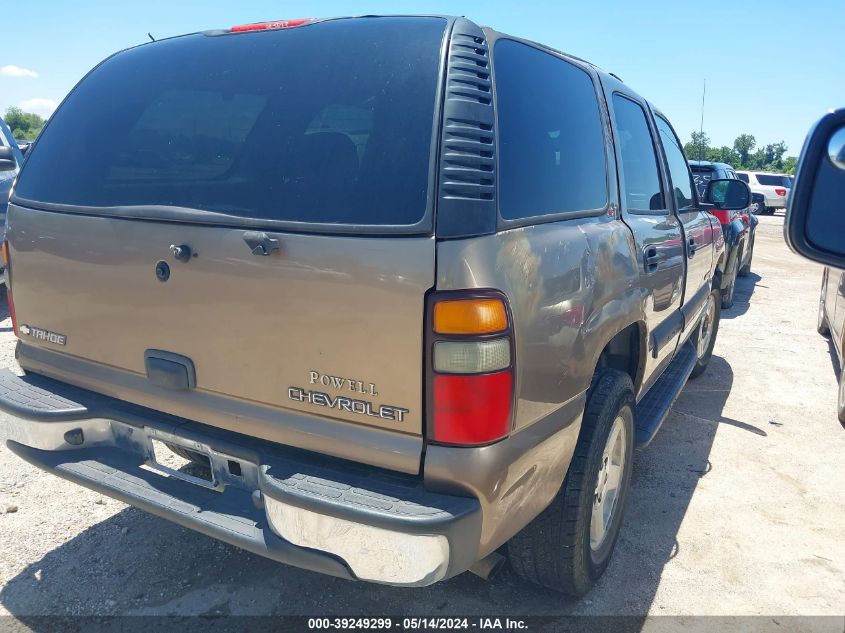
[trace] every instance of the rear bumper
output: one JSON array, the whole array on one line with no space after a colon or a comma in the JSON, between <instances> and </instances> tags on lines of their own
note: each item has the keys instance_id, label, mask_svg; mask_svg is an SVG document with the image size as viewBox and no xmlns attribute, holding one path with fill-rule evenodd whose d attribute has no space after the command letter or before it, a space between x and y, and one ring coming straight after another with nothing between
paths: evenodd
<instances>
[{"instance_id":1,"label":"rear bumper","mask_svg":"<svg viewBox=\"0 0 845 633\"><path fill-rule=\"evenodd\" d=\"M425 586L466 570L476 561L481 529L481 509L477 498L429 492L419 478L385 471L274 444L167 415L32 374L22 378L5 371L0 373L0 408L13 415L6 445L17 455L40 468L174 522L255 553L298 567L345 578L408 586ZM209 457L211 478L204 486L189 482L181 471L163 471L154 458L153 440L179 445Z\"/></svg>"},{"instance_id":2,"label":"rear bumper","mask_svg":"<svg viewBox=\"0 0 845 633\"><path fill-rule=\"evenodd\" d=\"M766 195L765 198L765 204L767 207L780 208L786 208L787 204L787 198L784 196L770 196Z\"/></svg>"}]
</instances>

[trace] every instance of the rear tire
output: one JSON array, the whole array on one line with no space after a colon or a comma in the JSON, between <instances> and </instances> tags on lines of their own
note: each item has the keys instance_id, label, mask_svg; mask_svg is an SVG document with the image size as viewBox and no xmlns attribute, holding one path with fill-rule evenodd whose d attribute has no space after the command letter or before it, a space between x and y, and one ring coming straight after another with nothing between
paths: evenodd
<instances>
[{"instance_id":1,"label":"rear tire","mask_svg":"<svg viewBox=\"0 0 845 633\"><path fill-rule=\"evenodd\" d=\"M530 582L573 596L582 596L590 590L608 566L618 535L630 486L633 452L635 399L630 376L617 370L606 369L599 372L588 395L578 442L566 477L558 494L547 508L508 542L508 557L516 573Z\"/></svg>"},{"instance_id":2,"label":"rear tire","mask_svg":"<svg viewBox=\"0 0 845 633\"><path fill-rule=\"evenodd\" d=\"M690 379L696 378L705 372L713 352L719 328L721 309L719 291L714 288L709 295L704 312L695 332L691 338L696 347L697 357L696 363L690 375Z\"/></svg>"}]
</instances>

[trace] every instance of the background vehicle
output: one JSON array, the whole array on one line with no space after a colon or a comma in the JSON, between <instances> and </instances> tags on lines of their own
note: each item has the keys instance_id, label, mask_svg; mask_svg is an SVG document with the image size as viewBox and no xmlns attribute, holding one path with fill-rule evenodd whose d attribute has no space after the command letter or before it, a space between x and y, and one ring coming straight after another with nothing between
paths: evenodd
<instances>
[{"instance_id":1,"label":"background vehicle","mask_svg":"<svg viewBox=\"0 0 845 633\"><path fill-rule=\"evenodd\" d=\"M837 410L839 421L845 426L845 372L842 367L845 354L845 257L845 184L845 108L826 113L812 128L806 140L799 160L784 227L785 240L795 252L807 258L827 266L824 270L820 295L817 328L821 334L830 335L834 349L839 361L839 383Z\"/></svg>"},{"instance_id":2,"label":"background vehicle","mask_svg":"<svg viewBox=\"0 0 845 633\"><path fill-rule=\"evenodd\" d=\"M765 201L765 214L774 214L776 209L781 208L786 208L787 202L787 195L789 190L788 177L780 174L746 171L736 171L737 177L747 183L753 193L758 193L763 194Z\"/></svg>"},{"instance_id":3,"label":"background vehicle","mask_svg":"<svg viewBox=\"0 0 845 633\"><path fill-rule=\"evenodd\" d=\"M752 203L750 209L754 215L762 215L767 213L766 209L765 200L765 196L760 193L752 193Z\"/></svg>"},{"instance_id":4,"label":"background vehicle","mask_svg":"<svg viewBox=\"0 0 845 633\"><path fill-rule=\"evenodd\" d=\"M750 208L732 211L717 209L710 211L720 222L726 245L726 256L721 275L722 308L732 307L737 277L749 274L753 255L755 230L758 222ZM704 197L709 181L716 179L737 179L737 174L729 164L704 161L689 161L690 166L699 196Z\"/></svg>"},{"instance_id":5,"label":"background vehicle","mask_svg":"<svg viewBox=\"0 0 845 633\"><path fill-rule=\"evenodd\" d=\"M4 238L5 234L6 216L9 194L15 179L23 162L23 155L20 151L8 127L2 119L0 119L0 239Z\"/></svg>"},{"instance_id":6,"label":"background vehicle","mask_svg":"<svg viewBox=\"0 0 845 633\"><path fill-rule=\"evenodd\" d=\"M623 83L582 61L453 17L371 17L260 24L157 41L117 54L91 71L54 114L26 160L11 205L7 253L18 359L27 376L0 375L0 407L17 415L9 449L37 466L263 556L333 575L399 585L428 585L495 557L504 543L515 571L537 584L583 595L606 569L617 538L630 482L633 447L650 442L687 379L706 370L718 332L722 232L700 203L679 141L665 117ZM741 210L750 203L749 187L737 180L712 180L703 198L710 207ZM206 477L167 468L156 451L160 444L205 466Z\"/></svg>"}]
</instances>

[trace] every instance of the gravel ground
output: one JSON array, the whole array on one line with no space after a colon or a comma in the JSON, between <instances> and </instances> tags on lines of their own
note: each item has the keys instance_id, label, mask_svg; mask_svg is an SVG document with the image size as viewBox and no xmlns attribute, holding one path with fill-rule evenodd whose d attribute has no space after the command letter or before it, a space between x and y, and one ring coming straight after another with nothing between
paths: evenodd
<instances>
[{"instance_id":1,"label":"gravel ground","mask_svg":"<svg viewBox=\"0 0 845 633\"><path fill-rule=\"evenodd\" d=\"M0 613L22 617L49 614L236 614L485 615L577 614L842 615L845 609L845 478L842 471L845 431L835 417L836 371L827 342L814 332L821 268L790 254L782 239L782 215L761 218L751 275L739 281L735 306L724 312L714 356L706 374L686 387L653 444L636 455L632 494L614 560L596 589L579 603L524 584L507 568L489 582L468 574L425 589L402 589L343 581L283 566L222 544L36 470L13 456L0 441L0 508L17 505L17 511L0 515ZM0 366L14 366L13 340L5 299L0 306ZM0 416L0 440L4 439L5 418Z\"/></svg>"}]
</instances>

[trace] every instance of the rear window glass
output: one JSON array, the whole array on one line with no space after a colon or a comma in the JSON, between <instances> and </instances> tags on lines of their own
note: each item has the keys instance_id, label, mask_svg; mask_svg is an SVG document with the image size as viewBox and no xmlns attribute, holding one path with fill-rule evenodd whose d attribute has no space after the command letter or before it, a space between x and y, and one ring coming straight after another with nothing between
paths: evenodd
<instances>
[{"instance_id":1,"label":"rear window glass","mask_svg":"<svg viewBox=\"0 0 845 633\"><path fill-rule=\"evenodd\" d=\"M78 86L42 134L17 187L16 197L37 202L92 207L183 207L254 219L354 225L416 225L427 209L431 144L441 47L446 21L438 18L365 18L333 21L279 31L213 36L191 35L136 48L107 60Z\"/></svg>"},{"instance_id":2,"label":"rear window glass","mask_svg":"<svg viewBox=\"0 0 845 633\"><path fill-rule=\"evenodd\" d=\"M784 177L779 175L765 174L757 173L756 177L759 184L769 186L784 186Z\"/></svg>"},{"instance_id":3,"label":"rear window glass","mask_svg":"<svg viewBox=\"0 0 845 633\"><path fill-rule=\"evenodd\" d=\"M706 169L699 167L691 166L693 181L698 193L699 199L703 199L708 184L715 176L715 172L710 169Z\"/></svg>"},{"instance_id":4,"label":"rear window glass","mask_svg":"<svg viewBox=\"0 0 845 633\"><path fill-rule=\"evenodd\" d=\"M501 40L494 46L494 61L496 77L499 156L500 215L506 219L519 219L564 212L589 211L604 208L608 200L604 137L594 85L588 73L574 65L550 54L511 40Z\"/></svg>"}]
</instances>

